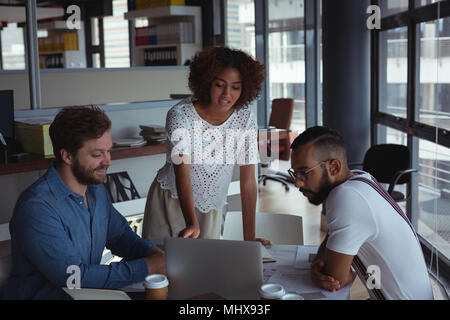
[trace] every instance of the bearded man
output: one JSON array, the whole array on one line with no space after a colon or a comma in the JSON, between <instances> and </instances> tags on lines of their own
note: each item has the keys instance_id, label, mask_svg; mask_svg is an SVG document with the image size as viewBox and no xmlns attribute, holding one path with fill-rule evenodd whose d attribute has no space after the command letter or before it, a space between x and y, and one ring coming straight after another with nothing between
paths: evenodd
<instances>
[{"instance_id":1,"label":"bearded man","mask_svg":"<svg viewBox=\"0 0 450 320\"><path fill-rule=\"evenodd\" d=\"M319 249L317 256L311 267L311 279L320 287L330 291L336 291L351 283L354 278L351 265L366 286L372 299L434 299L423 254L413 226L398 205L368 172L348 169L346 146L340 134L334 130L324 127L314 127L308 129L296 138L291 146L292 152L290 173L301 193L314 205L324 204L326 220L328 225L328 234Z\"/></svg>"},{"instance_id":2,"label":"bearded man","mask_svg":"<svg viewBox=\"0 0 450 320\"><path fill-rule=\"evenodd\" d=\"M143 281L146 276L153 273L166 273L164 252L158 249L151 240L140 238L129 226L126 220L113 206L103 183L111 160L110 152L112 145L110 132L111 122L104 112L96 107L73 107L62 109L56 116L50 127L50 132L55 158L46 173L21 194L16 204L10 224L12 260L12 272L4 292L4 299L66 299L70 297L61 289L69 285L69 277L78 277L74 283L86 288L120 288L136 282ZM122 261L104 265L99 264L105 247L111 250L113 254L123 257Z\"/></svg>"}]
</instances>

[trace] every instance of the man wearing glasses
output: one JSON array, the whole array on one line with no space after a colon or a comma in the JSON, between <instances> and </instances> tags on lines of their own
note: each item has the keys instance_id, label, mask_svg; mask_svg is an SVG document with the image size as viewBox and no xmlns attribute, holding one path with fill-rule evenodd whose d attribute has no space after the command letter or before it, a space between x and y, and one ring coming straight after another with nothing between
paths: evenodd
<instances>
[{"instance_id":1,"label":"man wearing glasses","mask_svg":"<svg viewBox=\"0 0 450 320\"><path fill-rule=\"evenodd\" d=\"M347 165L346 147L340 133L325 127L313 127L300 134L292 144L291 168L289 172L300 192L314 205L324 204L326 219L328 226L328 234L319 249L311 268L311 279L319 286L330 291L339 290L354 280L354 274L351 269L351 265L368 289L371 299L434 299L422 251L414 230L408 219L395 202L370 174L359 170L350 171Z\"/></svg>"}]
</instances>

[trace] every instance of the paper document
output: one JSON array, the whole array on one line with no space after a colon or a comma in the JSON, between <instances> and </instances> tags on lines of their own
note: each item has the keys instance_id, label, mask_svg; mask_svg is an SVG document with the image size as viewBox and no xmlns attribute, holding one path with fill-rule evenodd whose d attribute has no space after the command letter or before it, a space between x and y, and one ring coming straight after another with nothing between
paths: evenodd
<instances>
[{"instance_id":1,"label":"paper document","mask_svg":"<svg viewBox=\"0 0 450 320\"><path fill-rule=\"evenodd\" d=\"M296 260L296 251L294 250L276 249L273 247L269 249L271 254L277 262L277 265L280 266L286 265L290 266L294 265L294 264Z\"/></svg>"},{"instance_id":2,"label":"paper document","mask_svg":"<svg viewBox=\"0 0 450 320\"><path fill-rule=\"evenodd\" d=\"M294 292L300 294L306 300L326 299L339 300L349 299L351 283L345 287L333 293L322 289L312 282L310 274L311 264L318 250L319 246L297 246L275 245L268 250L277 261L275 264L264 264L264 282L277 283L282 285L287 292Z\"/></svg>"},{"instance_id":3,"label":"paper document","mask_svg":"<svg viewBox=\"0 0 450 320\"><path fill-rule=\"evenodd\" d=\"M351 284L335 292L331 292L324 290L313 283L310 274L310 270L293 268L288 266L277 267L277 271L269 278L268 282L281 284L285 288L286 292L294 292L300 294L306 299L310 300L321 299L344 300L349 298Z\"/></svg>"},{"instance_id":4,"label":"paper document","mask_svg":"<svg viewBox=\"0 0 450 320\"><path fill-rule=\"evenodd\" d=\"M311 267L311 264L315 257L318 250L318 246L298 246L297 249L296 260L294 266L295 268L304 269L308 269L308 271Z\"/></svg>"},{"instance_id":5,"label":"paper document","mask_svg":"<svg viewBox=\"0 0 450 320\"><path fill-rule=\"evenodd\" d=\"M310 270L304 270L292 268L292 267L283 266L278 268L276 272L272 276L268 282L281 284L285 288L286 292L295 292L300 294L308 292L314 292L321 291L312 281L310 277Z\"/></svg>"}]
</instances>

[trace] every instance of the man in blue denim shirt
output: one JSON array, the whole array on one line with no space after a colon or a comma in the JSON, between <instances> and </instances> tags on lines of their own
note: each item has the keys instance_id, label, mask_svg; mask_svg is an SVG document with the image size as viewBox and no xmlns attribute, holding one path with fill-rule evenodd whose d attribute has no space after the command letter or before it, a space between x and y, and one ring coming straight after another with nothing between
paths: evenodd
<instances>
[{"instance_id":1,"label":"man in blue denim shirt","mask_svg":"<svg viewBox=\"0 0 450 320\"><path fill-rule=\"evenodd\" d=\"M111 165L110 154L112 143L109 131L111 123L107 116L98 108L75 107L63 109L55 118L50 128L50 134L56 159L47 172L22 194L16 204L10 226L13 265L12 274L5 289L4 298L11 299L65 299L70 297L61 289L67 286L68 278L71 274L69 266L77 266L80 271L80 286L96 288L118 288L143 280L150 273L166 273L164 252L159 249L149 240L141 238L132 231L124 217L113 207L103 183L106 177L106 170ZM125 258L120 262L114 262L109 265L100 264L105 245L114 254Z\"/></svg>"}]
</instances>

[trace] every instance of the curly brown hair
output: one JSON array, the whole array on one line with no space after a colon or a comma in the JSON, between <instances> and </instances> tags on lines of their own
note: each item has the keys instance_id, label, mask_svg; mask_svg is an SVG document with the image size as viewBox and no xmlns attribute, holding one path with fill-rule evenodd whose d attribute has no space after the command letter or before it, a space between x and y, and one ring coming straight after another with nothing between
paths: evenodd
<instances>
[{"instance_id":1,"label":"curly brown hair","mask_svg":"<svg viewBox=\"0 0 450 320\"><path fill-rule=\"evenodd\" d=\"M67 107L62 109L55 117L49 129L49 134L52 142L54 154L58 164L62 161L60 149L68 150L72 155L76 155L77 151L84 146L85 141L92 139L100 138L105 132L110 130L111 126L111 122L103 110L96 106L82 107Z\"/></svg>"},{"instance_id":2,"label":"curly brown hair","mask_svg":"<svg viewBox=\"0 0 450 320\"><path fill-rule=\"evenodd\" d=\"M238 70L242 79L242 92L234 107L239 108L248 106L258 95L262 88L266 75L266 71L265 66L241 50L224 47L214 47L209 49L199 52L194 56L190 64L189 87L193 94L194 100L198 101L201 105L205 106L210 103L210 95L211 85L215 77L225 68L231 67Z\"/></svg>"}]
</instances>

